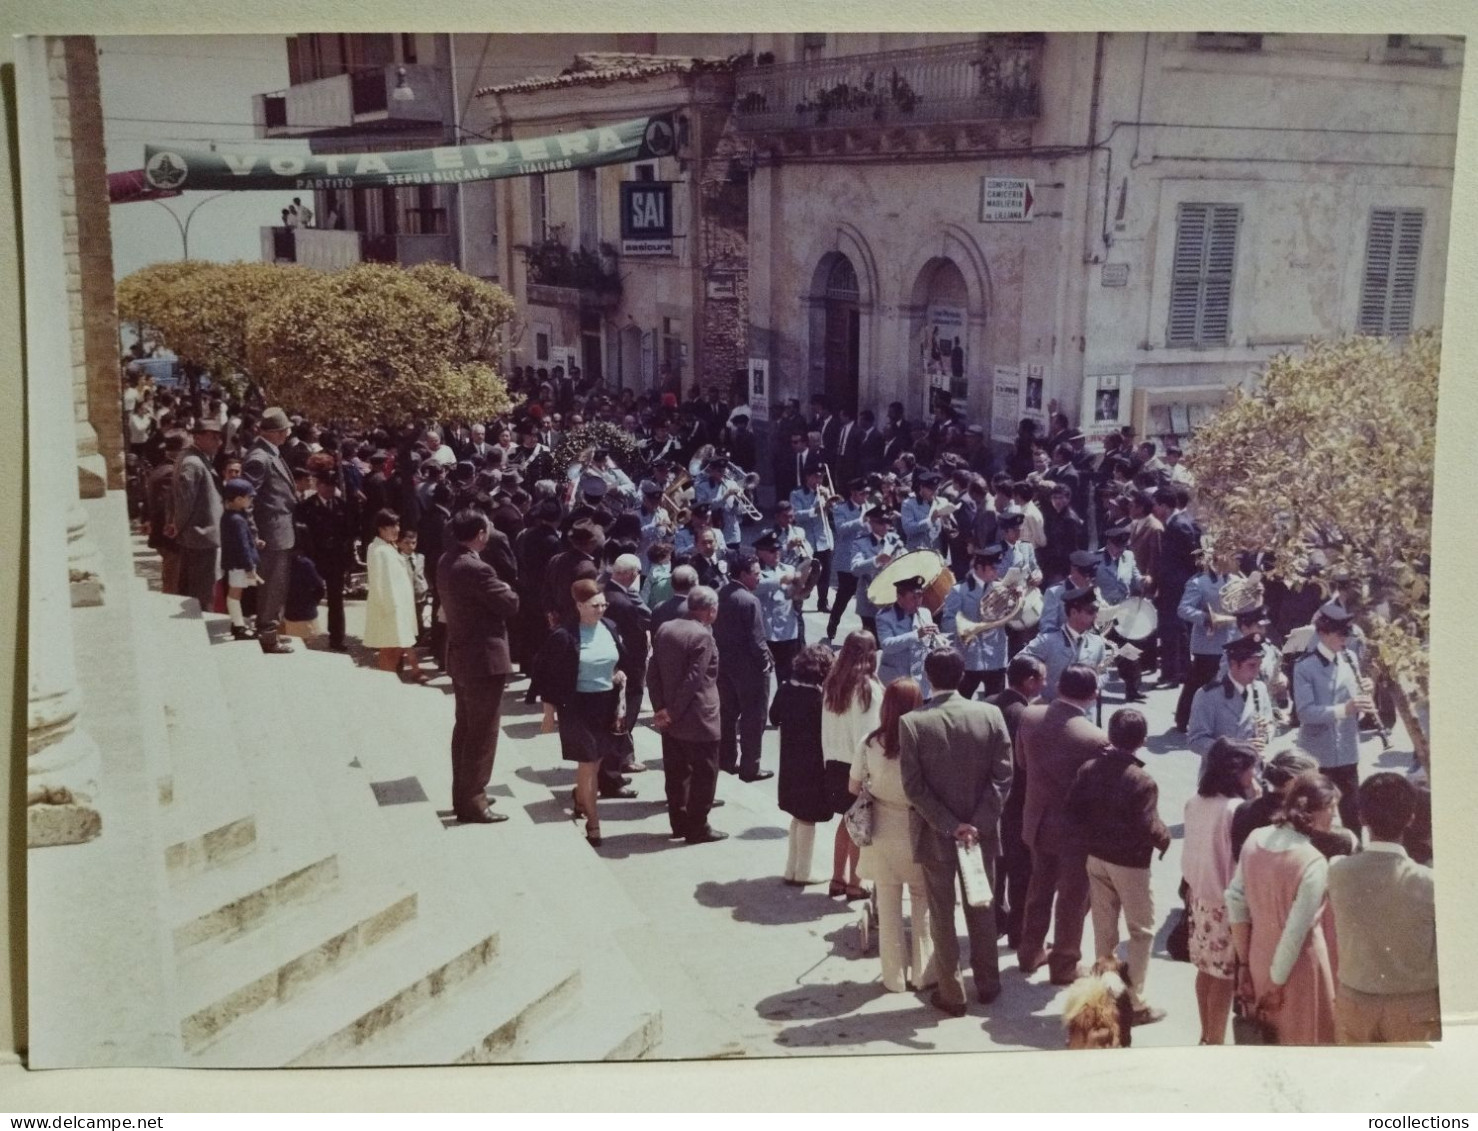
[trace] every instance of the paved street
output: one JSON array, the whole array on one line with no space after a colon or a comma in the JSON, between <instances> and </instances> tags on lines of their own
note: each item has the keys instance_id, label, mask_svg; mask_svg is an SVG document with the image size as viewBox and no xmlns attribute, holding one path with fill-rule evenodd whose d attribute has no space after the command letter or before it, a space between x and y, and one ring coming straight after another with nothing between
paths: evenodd
<instances>
[{"instance_id":1,"label":"paved street","mask_svg":"<svg viewBox=\"0 0 1478 1131\"><path fill-rule=\"evenodd\" d=\"M636 733L638 754L652 770L634 777L637 799L600 803L604 842L599 852L615 890L608 895L636 908L636 926L624 911L610 935L661 999L664 1036L654 1055L665 1058L797 1055L1062 1047L1061 989L1049 985L1045 968L1025 979L1002 941L1003 995L989 1008L973 1003L965 1019L948 1019L930 1006L925 995L887 993L882 988L876 950L861 952L857 927L864 905L827 898L825 884L798 890L781 883L789 818L776 807L775 779L750 785L720 774L719 795L726 803L711 820L731 838L719 844L690 847L668 839L658 736L643 721ZM1146 995L1169 1014L1163 1022L1133 1031L1136 1046L1195 1045L1199 1035L1191 966L1169 960L1162 951L1168 916L1177 905L1182 804L1191 793L1198 761L1169 731L1177 692L1149 690L1146 710L1152 736L1144 759L1160 786L1161 813L1176 839L1164 860L1153 862L1152 881L1160 929ZM539 734L539 709L522 704L523 679L510 687L493 792L522 803L537 820L553 799L567 808L574 773L559 761L557 736ZM451 730L450 694L434 701L446 718L443 734L429 736L416 761L431 797L440 796L431 784L446 776L444 738ZM1384 754L1373 736L1364 743L1365 771L1406 767L1411 759L1399 731L1392 751ZM817 830L817 875L828 870L834 824ZM766 731L763 765L777 769L778 732ZM808 612L806 629L813 640L825 631L825 617ZM1105 720L1119 702L1116 680L1105 697ZM357 632L363 605L349 603L350 634ZM440 679L429 690L405 688L405 695L435 697ZM1085 924L1085 951L1091 959L1092 922ZM859 625L849 612L841 633ZM580 826L571 823L569 836L581 837ZM1285 734L1272 749L1292 744ZM485 834L503 836L504 825Z\"/></svg>"}]
</instances>

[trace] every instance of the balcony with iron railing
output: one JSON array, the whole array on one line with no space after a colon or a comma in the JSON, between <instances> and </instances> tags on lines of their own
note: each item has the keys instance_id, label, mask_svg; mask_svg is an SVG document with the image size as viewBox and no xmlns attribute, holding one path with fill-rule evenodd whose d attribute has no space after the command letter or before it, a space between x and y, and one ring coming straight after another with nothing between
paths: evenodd
<instances>
[{"instance_id":1,"label":"balcony with iron railing","mask_svg":"<svg viewBox=\"0 0 1478 1131\"><path fill-rule=\"evenodd\" d=\"M1041 42L1000 39L822 59L752 68L736 76L735 119L739 129L757 132L837 128L893 127L947 123L1028 122L1040 116Z\"/></svg>"},{"instance_id":2,"label":"balcony with iron railing","mask_svg":"<svg viewBox=\"0 0 1478 1131\"><path fill-rule=\"evenodd\" d=\"M450 98L444 69L429 65L392 64L355 69L346 73L300 83L283 90L254 96L254 120L258 138L313 135L330 136L339 133L376 129L416 128L445 121Z\"/></svg>"}]
</instances>

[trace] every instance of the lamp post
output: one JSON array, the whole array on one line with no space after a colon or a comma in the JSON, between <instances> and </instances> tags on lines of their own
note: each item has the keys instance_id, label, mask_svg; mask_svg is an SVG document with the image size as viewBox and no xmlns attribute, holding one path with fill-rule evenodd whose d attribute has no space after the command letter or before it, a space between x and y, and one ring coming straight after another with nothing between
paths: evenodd
<instances>
[{"instance_id":1,"label":"lamp post","mask_svg":"<svg viewBox=\"0 0 1478 1131\"><path fill-rule=\"evenodd\" d=\"M158 200L151 201L165 210L174 222L181 235L183 256L184 261L189 261L188 239L190 224L195 214L205 204L215 199L232 194L228 192L218 192L206 197L195 204L185 216L182 222L180 217L174 210Z\"/></svg>"}]
</instances>

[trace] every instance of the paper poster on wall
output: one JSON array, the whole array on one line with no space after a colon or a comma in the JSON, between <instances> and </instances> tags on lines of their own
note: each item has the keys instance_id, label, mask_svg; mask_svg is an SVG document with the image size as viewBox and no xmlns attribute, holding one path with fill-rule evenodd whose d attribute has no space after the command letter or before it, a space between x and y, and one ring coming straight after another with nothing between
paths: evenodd
<instances>
[{"instance_id":1,"label":"paper poster on wall","mask_svg":"<svg viewBox=\"0 0 1478 1131\"><path fill-rule=\"evenodd\" d=\"M1022 392L1021 369L1016 366L996 365L992 370L991 436L993 440L1009 443L1015 440L1022 413Z\"/></svg>"},{"instance_id":2,"label":"paper poster on wall","mask_svg":"<svg viewBox=\"0 0 1478 1131\"><path fill-rule=\"evenodd\" d=\"M1132 375L1100 375L1085 377L1080 414L1080 428L1088 438L1102 437L1129 423L1132 409Z\"/></svg>"},{"instance_id":3,"label":"paper poster on wall","mask_svg":"<svg viewBox=\"0 0 1478 1131\"><path fill-rule=\"evenodd\" d=\"M963 307L932 303L927 307L925 323L916 348L918 371L931 389L947 389L953 396L963 399L969 394L966 382L967 360L965 347L967 316Z\"/></svg>"},{"instance_id":4,"label":"paper poster on wall","mask_svg":"<svg viewBox=\"0 0 1478 1131\"><path fill-rule=\"evenodd\" d=\"M1044 365L1038 363L1027 365L1024 394L1023 415L1045 420L1044 397Z\"/></svg>"},{"instance_id":5,"label":"paper poster on wall","mask_svg":"<svg viewBox=\"0 0 1478 1131\"><path fill-rule=\"evenodd\" d=\"M768 367L768 359L750 358L748 362L748 401L752 422L768 422L770 402L770 391Z\"/></svg>"}]
</instances>

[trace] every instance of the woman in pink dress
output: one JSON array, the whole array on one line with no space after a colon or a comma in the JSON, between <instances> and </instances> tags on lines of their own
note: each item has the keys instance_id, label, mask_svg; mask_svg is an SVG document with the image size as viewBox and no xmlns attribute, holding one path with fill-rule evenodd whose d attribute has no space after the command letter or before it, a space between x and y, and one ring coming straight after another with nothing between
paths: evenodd
<instances>
[{"instance_id":1,"label":"woman in pink dress","mask_svg":"<svg viewBox=\"0 0 1478 1131\"><path fill-rule=\"evenodd\" d=\"M1310 833L1330 830L1340 792L1321 774L1306 774L1293 784L1272 826L1254 831L1244 845L1234 877L1225 894L1240 971L1237 991L1244 1001L1255 1002L1258 1013L1271 1027L1275 1043L1282 1045L1335 1044L1334 1008L1335 960L1332 920L1327 903L1328 861L1310 840Z\"/></svg>"}]
</instances>

